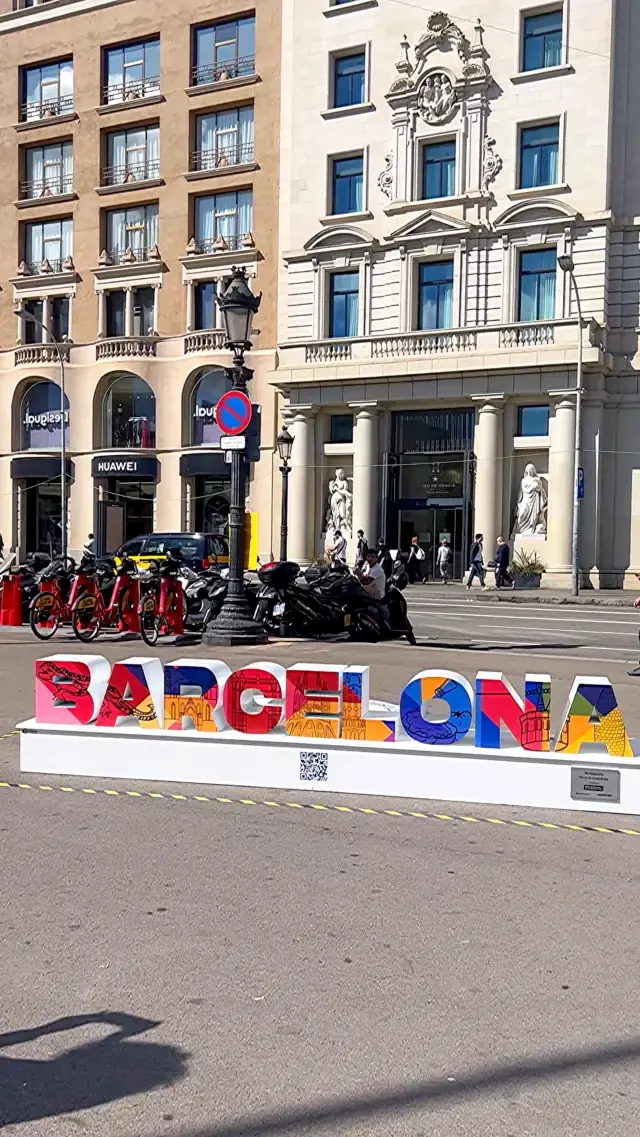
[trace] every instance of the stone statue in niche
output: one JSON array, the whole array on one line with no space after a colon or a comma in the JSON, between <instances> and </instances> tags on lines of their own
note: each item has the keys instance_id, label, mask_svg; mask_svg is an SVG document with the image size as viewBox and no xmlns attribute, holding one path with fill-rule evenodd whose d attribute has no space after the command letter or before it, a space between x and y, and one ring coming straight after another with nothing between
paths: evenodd
<instances>
[{"instance_id":1,"label":"stone statue in niche","mask_svg":"<svg viewBox=\"0 0 640 1137\"><path fill-rule=\"evenodd\" d=\"M442 72L436 72L429 75L420 89L418 100L419 111L423 119L430 124L440 124L450 117L456 108L457 97L449 76Z\"/></svg>"},{"instance_id":2,"label":"stone statue in niche","mask_svg":"<svg viewBox=\"0 0 640 1137\"><path fill-rule=\"evenodd\" d=\"M525 467L516 505L515 534L521 536L546 536L547 491L543 479L538 473L534 464L529 462Z\"/></svg>"},{"instance_id":3,"label":"stone statue in niche","mask_svg":"<svg viewBox=\"0 0 640 1137\"><path fill-rule=\"evenodd\" d=\"M326 539L325 544L327 548L331 547L338 529L348 539L352 534L352 494L349 489L348 482L344 469L338 468L329 483L329 503L326 516Z\"/></svg>"}]
</instances>

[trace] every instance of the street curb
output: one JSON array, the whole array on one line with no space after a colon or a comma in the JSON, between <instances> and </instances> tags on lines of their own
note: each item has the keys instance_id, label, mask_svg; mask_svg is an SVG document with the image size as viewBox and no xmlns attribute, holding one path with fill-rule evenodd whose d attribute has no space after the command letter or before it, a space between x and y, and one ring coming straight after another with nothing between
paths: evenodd
<instances>
[{"instance_id":1,"label":"street curb","mask_svg":"<svg viewBox=\"0 0 640 1137\"><path fill-rule=\"evenodd\" d=\"M507 591L503 594L495 591L472 591L462 594L462 590L444 588L437 590L437 596L442 599L444 594L456 602L463 603L467 602L479 604L539 604L545 606L566 606L616 608L633 608L635 600L640 596L640 592L630 592L624 596L618 595L611 597L604 596L600 593L594 595L582 594L578 597L570 595L545 594L544 591L526 590L513 592ZM436 591L436 587L424 586L413 586L408 594L413 598L420 596L432 598L432 593Z\"/></svg>"}]
</instances>

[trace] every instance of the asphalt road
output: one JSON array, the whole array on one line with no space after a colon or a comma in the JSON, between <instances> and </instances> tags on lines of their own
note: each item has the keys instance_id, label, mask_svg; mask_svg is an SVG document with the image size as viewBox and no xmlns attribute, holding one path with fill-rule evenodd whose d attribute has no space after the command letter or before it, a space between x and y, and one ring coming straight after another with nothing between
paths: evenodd
<instances>
[{"instance_id":1,"label":"asphalt road","mask_svg":"<svg viewBox=\"0 0 640 1137\"><path fill-rule=\"evenodd\" d=\"M48 778L49 791L17 772L17 739L0 739L1 778L33 788L0 787L0 977L0 1128L29 1137L247 1137L267 1135L379 1137L636 1137L640 1048L638 969L640 836L546 827L599 822L599 816L370 799L176 786L111 784ZM477 667L503 668L517 684L536 649L505 652L475 641L480 614L448 614L440 643L457 641L458 647L381 646L356 652L348 645L272 645L260 654L284 663L314 659L371 663L372 694L392 699L416 670L441 662L472 677ZM77 650L63 639L44 649L22 633L6 629L0 639L1 732L32 712L32 660L51 651ZM621 662L606 665L632 733L640 733L640 699ZM550 664L558 716L575 668L576 654L561 647ZM110 658L141 654L138 644L97 644ZM458 821L387 815L388 809L478 818ZM165 646L158 652L165 660L203 650ZM233 665L256 654L245 649L222 653ZM606 818L603 825L640 828L636 820Z\"/></svg>"}]
</instances>

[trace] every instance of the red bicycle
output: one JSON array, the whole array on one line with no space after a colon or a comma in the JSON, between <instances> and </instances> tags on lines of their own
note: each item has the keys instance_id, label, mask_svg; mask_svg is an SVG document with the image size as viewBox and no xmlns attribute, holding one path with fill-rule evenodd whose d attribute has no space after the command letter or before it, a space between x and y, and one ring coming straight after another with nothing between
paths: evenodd
<instances>
[{"instance_id":1,"label":"red bicycle","mask_svg":"<svg viewBox=\"0 0 640 1137\"><path fill-rule=\"evenodd\" d=\"M39 592L30 603L29 623L34 634L41 640L49 640L55 635L61 624L72 622L72 610L84 597L93 595L97 590L92 558L84 556L76 572L76 562L71 557L57 558L41 572L39 582Z\"/></svg>"},{"instance_id":2,"label":"red bicycle","mask_svg":"<svg viewBox=\"0 0 640 1137\"><path fill-rule=\"evenodd\" d=\"M116 571L114 558L104 558L96 564L94 572L95 587L92 591L79 597L73 606L71 620L74 633L82 643L93 642L104 628L113 628L119 632L139 632L139 617L138 612L140 596L138 575L135 564L131 559L125 557ZM103 594L116 573L107 604ZM96 581L101 574L103 578L101 586Z\"/></svg>"},{"instance_id":3,"label":"red bicycle","mask_svg":"<svg viewBox=\"0 0 640 1137\"><path fill-rule=\"evenodd\" d=\"M180 562L169 552L159 571L155 565L154 575L143 584L143 593L139 607L139 630L144 642L150 646L155 646L160 635L179 635L183 634L186 603L181 580L179 578Z\"/></svg>"}]
</instances>

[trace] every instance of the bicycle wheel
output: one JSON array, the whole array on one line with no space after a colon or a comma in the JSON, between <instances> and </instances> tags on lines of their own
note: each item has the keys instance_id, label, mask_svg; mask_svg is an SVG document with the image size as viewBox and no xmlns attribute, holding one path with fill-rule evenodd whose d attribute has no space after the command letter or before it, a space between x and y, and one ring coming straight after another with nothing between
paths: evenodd
<instances>
[{"instance_id":1,"label":"bicycle wheel","mask_svg":"<svg viewBox=\"0 0 640 1137\"><path fill-rule=\"evenodd\" d=\"M34 599L30 610L29 621L31 629L37 638L44 641L51 639L56 633L60 625L61 619L59 610L55 605L55 598L50 594L44 593Z\"/></svg>"},{"instance_id":2,"label":"bicycle wheel","mask_svg":"<svg viewBox=\"0 0 640 1137\"><path fill-rule=\"evenodd\" d=\"M139 626L140 634L144 642L149 646L155 646L158 640L160 628L160 619L157 612L156 602L154 597L148 596L141 603L139 609Z\"/></svg>"},{"instance_id":3,"label":"bicycle wheel","mask_svg":"<svg viewBox=\"0 0 640 1137\"><path fill-rule=\"evenodd\" d=\"M96 639L101 630L103 622L103 611L97 596L92 595L81 596L74 606L72 614L72 627L75 635L82 643L89 643Z\"/></svg>"}]
</instances>

